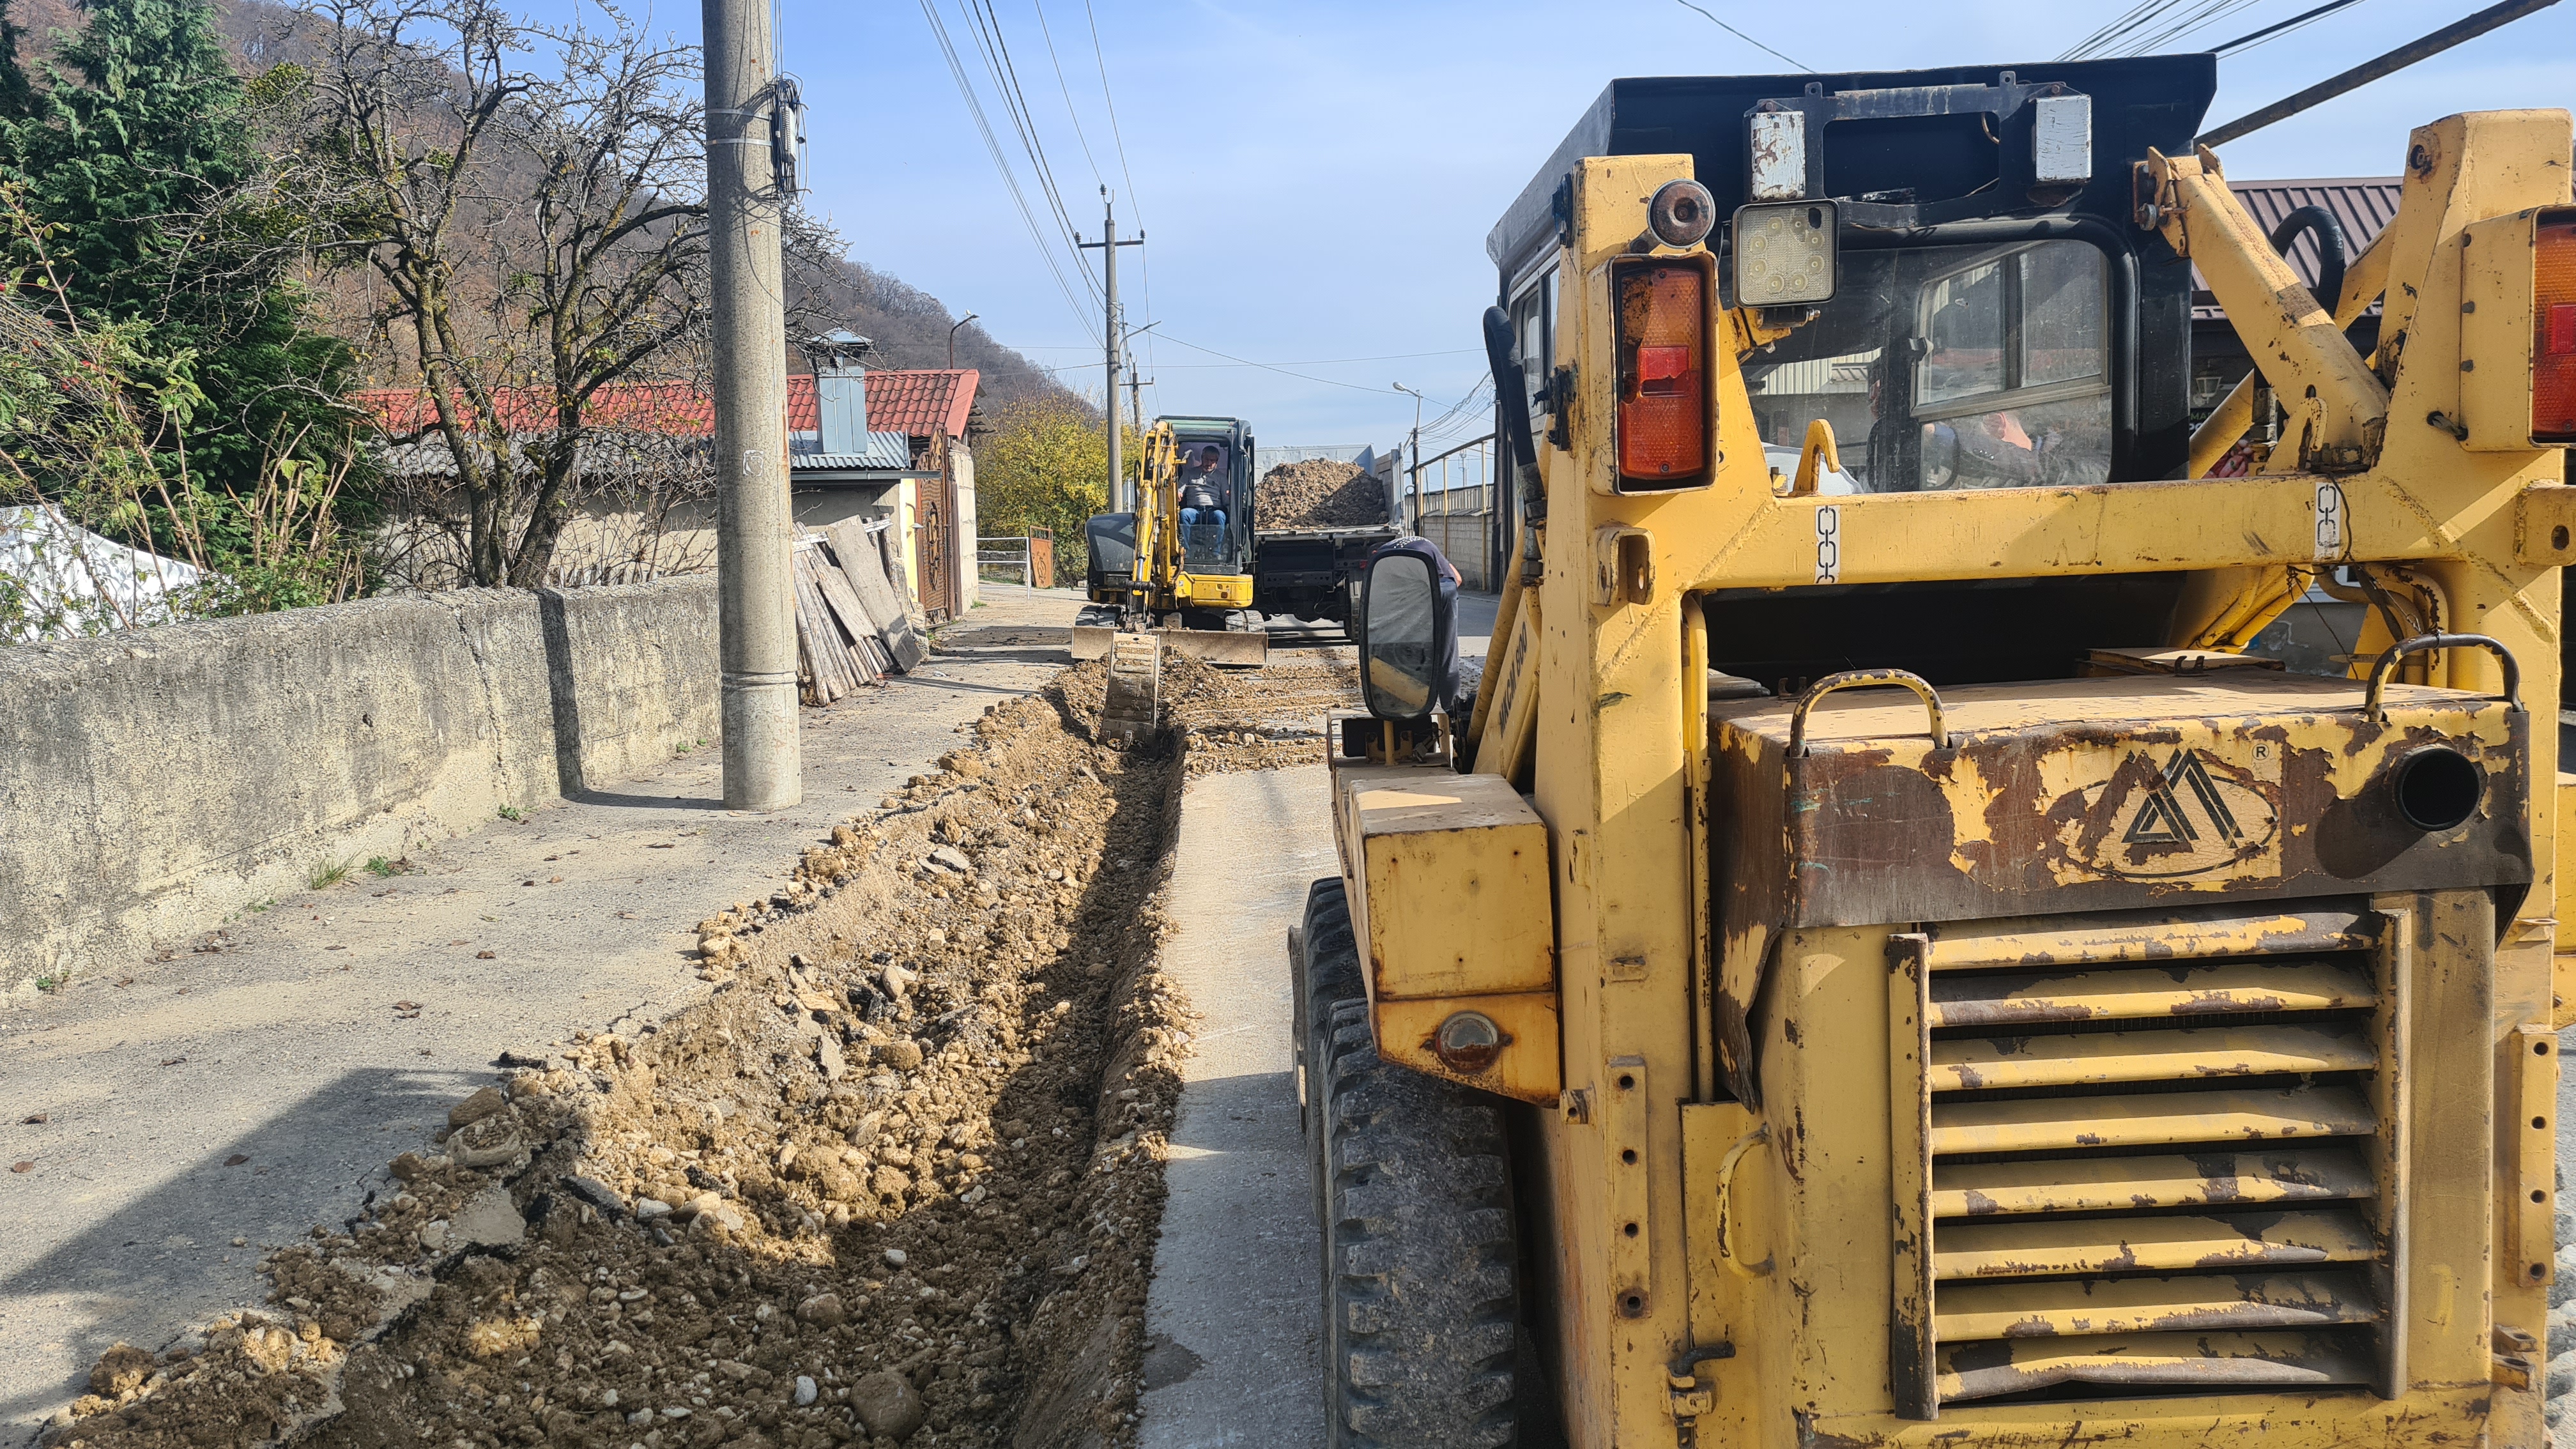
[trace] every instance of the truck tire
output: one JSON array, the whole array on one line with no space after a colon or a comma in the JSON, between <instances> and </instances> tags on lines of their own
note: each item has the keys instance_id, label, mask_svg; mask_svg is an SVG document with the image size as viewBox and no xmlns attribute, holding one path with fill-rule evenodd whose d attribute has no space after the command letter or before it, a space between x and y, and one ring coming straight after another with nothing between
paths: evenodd
<instances>
[{"instance_id":1,"label":"truck tire","mask_svg":"<svg viewBox=\"0 0 2576 1449\"><path fill-rule=\"evenodd\" d=\"M1516 1440L1517 1251L1504 1122L1500 1105L1477 1093L1382 1061L1372 1039L1346 901L1335 880L1311 889L1301 986L1311 1142L1321 1216L1324 1397L1332 1449L1500 1449Z\"/></svg>"}]
</instances>

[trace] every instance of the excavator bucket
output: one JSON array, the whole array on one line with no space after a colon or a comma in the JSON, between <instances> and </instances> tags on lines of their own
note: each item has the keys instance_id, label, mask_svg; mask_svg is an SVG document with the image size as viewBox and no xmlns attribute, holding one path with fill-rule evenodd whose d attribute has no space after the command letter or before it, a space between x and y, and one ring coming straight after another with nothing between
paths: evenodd
<instances>
[{"instance_id":1,"label":"excavator bucket","mask_svg":"<svg viewBox=\"0 0 2576 1449\"><path fill-rule=\"evenodd\" d=\"M1125 746L1154 739L1160 733L1159 704L1161 645L1154 633L1116 633L1107 656L1109 662L1098 739Z\"/></svg>"},{"instance_id":2,"label":"excavator bucket","mask_svg":"<svg viewBox=\"0 0 2576 1449\"><path fill-rule=\"evenodd\" d=\"M1265 631L1227 631L1171 629L1154 631L1153 636L1174 652L1218 666L1257 667L1266 663L1270 640ZM1110 656L1118 631L1106 626L1075 626L1070 632L1069 653L1078 662Z\"/></svg>"}]
</instances>

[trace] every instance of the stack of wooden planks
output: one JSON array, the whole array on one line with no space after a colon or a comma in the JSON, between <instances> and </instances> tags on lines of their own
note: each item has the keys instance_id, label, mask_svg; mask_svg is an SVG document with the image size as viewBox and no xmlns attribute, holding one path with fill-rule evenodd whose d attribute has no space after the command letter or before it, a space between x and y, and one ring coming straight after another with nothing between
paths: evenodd
<instances>
[{"instance_id":1,"label":"stack of wooden planks","mask_svg":"<svg viewBox=\"0 0 2576 1449\"><path fill-rule=\"evenodd\" d=\"M794 541L792 570L800 660L800 697L807 706L826 706L863 685L881 683L888 673L909 671L927 658L928 645L913 625L888 551L886 525L846 519L823 534L803 534Z\"/></svg>"}]
</instances>

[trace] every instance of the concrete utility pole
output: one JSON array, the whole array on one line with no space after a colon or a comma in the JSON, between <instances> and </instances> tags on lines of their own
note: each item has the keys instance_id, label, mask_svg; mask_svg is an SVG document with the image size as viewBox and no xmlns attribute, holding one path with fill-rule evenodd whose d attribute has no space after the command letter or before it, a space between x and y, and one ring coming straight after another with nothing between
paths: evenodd
<instances>
[{"instance_id":1,"label":"concrete utility pole","mask_svg":"<svg viewBox=\"0 0 2576 1449\"><path fill-rule=\"evenodd\" d=\"M1393 389L1412 397L1416 403L1416 414L1414 426L1409 436L1413 460L1409 474L1410 484L1410 497L1414 518L1413 530L1418 533L1422 512L1420 478L1421 465L1420 444L1420 419L1424 398L1422 393L1398 382L1392 384Z\"/></svg>"},{"instance_id":2,"label":"concrete utility pole","mask_svg":"<svg viewBox=\"0 0 2576 1449\"><path fill-rule=\"evenodd\" d=\"M1103 392L1110 505L1113 511L1130 511L1136 506L1123 476L1121 432L1116 407L1123 339L1117 291L1117 247L1143 244L1143 234L1121 241L1116 235L1113 203L1104 184L1101 190L1104 206L1103 240L1077 243L1084 249L1099 249L1104 251L1104 278L1106 387Z\"/></svg>"},{"instance_id":3,"label":"concrete utility pole","mask_svg":"<svg viewBox=\"0 0 2576 1449\"><path fill-rule=\"evenodd\" d=\"M774 812L801 801L801 768L787 458L785 329L781 232L783 204L774 173L772 146L777 65L767 0L703 0L714 355L723 796L728 808Z\"/></svg>"}]
</instances>

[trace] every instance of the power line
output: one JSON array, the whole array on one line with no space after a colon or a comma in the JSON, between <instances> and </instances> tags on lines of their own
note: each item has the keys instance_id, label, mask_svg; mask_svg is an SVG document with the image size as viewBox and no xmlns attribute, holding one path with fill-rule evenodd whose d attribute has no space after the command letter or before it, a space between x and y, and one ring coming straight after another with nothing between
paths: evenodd
<instances>
[{"instance_id":1,"label":"power line","mask_svg":"<svg viewBox=\"0 0 2576 1449\"><path fill-rule=\"evenodd\" d=\"M975 32L979 49L1012 121L1066 242L1079 258L1078 232L1062 199L1037 131L1034 116L1019 85L998 20L988 0L956 0ZM1080 268L1087 289L1096 298L1100 295L1086 266Z\"/></svg>"},{"instance_id":2,"label":"power line","mask_svg":"<svg viewBox=\"0 0 2576 1449\"><path fill-rule=\"evenodd\" d=\"M2120 54L2134 56L2156 52L2209 25L2253 7L2261 0L2210 0L2167 23L2162 27L2132 39Z\"/></svg>"},{"instance_id":3,"label":"power line","mask_svg":"<svg viewBox=\"0 0 2576 1449\"><path fill-rule=\"evenodd\" d=\"M1690 0L1675 0L1679 4L1699 14L1730 34L1804 72L1814 73L1812 68L1764 44L1724 21L1708 10Z\"/></svg>"},{"instance_id":4,"label":"power line","mask_svg":"<svg viewBox=\"0 0 2576 1449\"><path fill-rule=\"evenodd\" d=\"M1293 371L1285 367L1246 359L1166 334L1162 334L1165 340L1239 364L1298 378L1306 381L1384 395L1393 389L1364 386Z\"/></svg>"},{"instance_id":5,"label":"power line","mask_svg":"<svg viewBox=\"0 0 2576 1449\"><path fill-rule=\"evenodd\" d=\"M2359 0L2330 0L2321 5L2273 25L2265 27L2212 48L2212 53L2223 58L2291 32L2330 14L2356 4Z\"/></svg>"},{"instance_id":6,"label":"power line","mask_svg":"<svg viewBox=\"0 0 2576 1449\"><path fill-rule=\"evenodd\" d=\"M1044 237L1015 174L995 134L932 0L920 0L920 5L975 124L1041 256L1086 334L1090 319L1064 275L1055 250ZM1088 282L1087 268L1082 272Z\"/></svg>"},{"instance_id":7,"label":"power line","mask_svg":"<svg viewBox=\"0 0 2576 1449\"><path fill-rule=\"evenodd\" d=\"M1217 364L1172 364L1178 368L1207 368L1241 366L1264 367L1284 367L1330 365L1475 354L1483 356L1483 349L1468 348L1342 358L1295 360L1268 363L1252 362L1236 362ZM1098 344L1037 344L1015 345L1013 350L1024 352L1046 350L1073 350L1077 348L1096 348Z\"/></svg>"},{"instance_id":8,"label":"power line","mask_svg":"<svg viewBox=\"0 0 2576 1449\"><path fill-rule=\"evenodd\" d=\"M2200 28L2251 7L2260 0L2141 0L2058 57L2062 61L2149 53Z\"/></svg>"},{"instance_id":9,"label":"power line","mask_svg":"<svg viewBox=\"0 0 2576 1449\"><path fill-rule=\"evenodd\" d=\"M1058 55L1052 43L1051 31L1045 20L1042 0L1032 0L1032 4L1050 60L1058 77L1060 90L1079 143L1096 182L1102 181L1096 161L1089 150L1087 139L1076 112Z\"/></svg>"},{"instance_id":10,"label":"power line","mask_svg":"<svg viewBox=\"0 0 2576 1449\"><path fill-rule=\"evenodd\" d=\"M1118 122L1092 0L1084 0L1087 24L1092 38L1104 101L1122 176L1127 185L1127 196L1142 236L1144 227L1140 194L1134 182L1123 145L1123 136ZM1147 249L1140 249L1138 257L1142 282L1142 294L1150 325L1153 319L1150 256ZM1148 365L1159 371L1155 358L1153 336L1147 335L1146 343Z\"/></svg>"}]
</instances>

